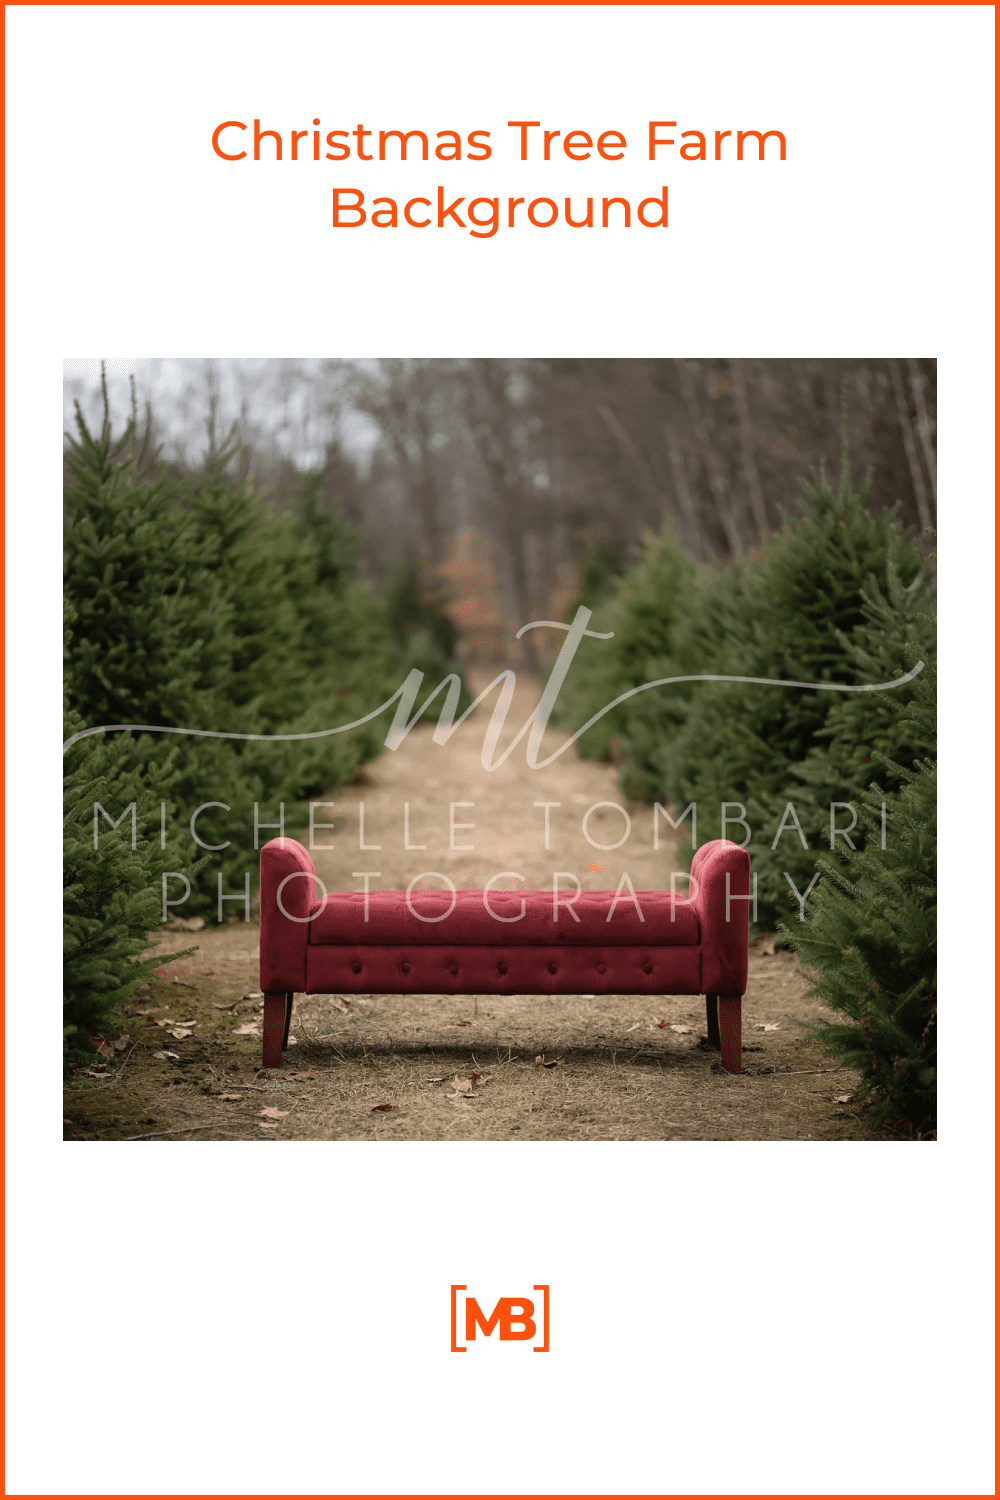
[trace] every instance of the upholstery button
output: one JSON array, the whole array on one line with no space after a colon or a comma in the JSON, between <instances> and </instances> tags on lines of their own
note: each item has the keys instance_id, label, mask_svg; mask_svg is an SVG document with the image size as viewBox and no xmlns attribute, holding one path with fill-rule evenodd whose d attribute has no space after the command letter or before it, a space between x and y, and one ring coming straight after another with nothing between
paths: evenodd
<instances>
[{"instance_id":1,"label":"upholstery button","mask_svg":"<svg viewBox=\"0 0 1000 1500\"><path fill-rule=\"evenodd\" d=\"M598 972L602 974L606 973L606 965L603 963L598 963L596 966Z\"/></svg>"},{"instance_id":2,"label":"upholstery button","mask_svg":"<svg viewBox=\"0 0 1000 1500\"><path fill-rule=\"evenodd\" d=\"M498 971L502 976L508 972L508 967L506 963L501 961L498 965Z\"/></svg>"},{"instance_id":3,"label":"upholstery button","mask_svg":"<svg viewBox=\"0 0 1000 1500\"><path fill-rule=\"evenodd\" d=\"M548 964L548 969L549 973L555 975L558 971L558 967L557 963L553 961Z\"/></svg>"},{"instance_id":4,"label":"upholstery button","mask_svg":"<svg viewBox=\"0 0 1000 1500\"><path fill-rule=\"evenodd\" d=\"M362 964L357 961L352 964L352 972L356 974L360 974L362 970Z\"/></svg>"},{"instance_id":5,"label":"upholstery button","mask_svg":"<svg viewBox=\"0 0 1000 1500\"><path fill-rule=\"evenodd\" d=\"M647 961L643 963L643 971L647 974L651 974L653 970L653 964L647 960Z\"/></svg>"},{"instance_id":6,"label":"upholstery button","mask_svg":"<svg viewBox=\"0 0 1000 1500\"><path fill-rule=\"evenodd\" d=\"M456 963L451 963L448 967L449 972L453 975L457 975L458 971L458 967Z\"/></svg>"},{"instance_id":7,"label":"upholstery button","mask_svg":"<svg viewBox=\"0 0 1000 1500\"><path fill-rule=\"evenodd\" d=\"M403 961L401 965L402 972L407 973L411 972L411 964L407 961Z\"/></svg>"}]
</instances>

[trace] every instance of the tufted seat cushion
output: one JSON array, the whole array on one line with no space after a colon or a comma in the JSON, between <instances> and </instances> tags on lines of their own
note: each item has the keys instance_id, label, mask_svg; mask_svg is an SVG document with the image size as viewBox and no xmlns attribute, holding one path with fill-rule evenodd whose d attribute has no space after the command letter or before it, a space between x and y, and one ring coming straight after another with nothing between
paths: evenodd
<instances>
[{"instance_id":1,"label":"tufted seat cushion","mask_svg":"<svg viewBox=\"0 0 1000 1500\"><path fill-rule=\"evenodd\" d=\"M701 972L700 945L651 946L518 946L344 945L309 945L306 950L306 988L313 993L617 994L699 993Z\"/></svg>"},{"instance_id":2,"label":"tufted seat cushion","mask_svg":"<svg viewBox=\"0 0 1000 1500\"><path fill-rule=\"evenodd\" d=\"M294 994L635 995L707 995L709 1036L721 1046L723 1069L740 1072L740 1003L746 987L748 918L755 895L747 852L726 841L713 841L697 850L691 866L690 900L653 889L626 895L561 889L557 908L552 891L445 891L416 887L411 891L340 892L321 895L309 851L292 839L278 838L261 849L260 977L264 998L263 1064L277 1068L288 1036Z\"/></svg>"},{"instance_id":3,"label":"tufted seat cushion","mask_svg":"<svg viewBox=\"0 0 1000 1500\"><path fill-rule=\"evenodd\" d=\"M460 891L453 897L450 891L415 889L408 905L405 891L370 892L366 916L363 892L331 892L324 903L313 906L307 934L309 946L499 947L506 944L532 948L697 946L701 939L697 910L688 900L653 890L636 892L640 913L629 894L616 899L613 891L581 892L569 907L564 901L574 896L572 889L565 891L555 920L552 891L500 892Z\"/></svg>"}]
</instances>

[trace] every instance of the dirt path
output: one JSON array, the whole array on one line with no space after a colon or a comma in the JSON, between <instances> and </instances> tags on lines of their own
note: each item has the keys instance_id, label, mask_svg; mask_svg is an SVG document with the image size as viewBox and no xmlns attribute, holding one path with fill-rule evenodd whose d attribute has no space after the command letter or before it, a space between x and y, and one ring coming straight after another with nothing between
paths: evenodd
<instances>
[{"instance_id":1,"label":"dirt path","mask_svg":"<svg viewBox=\"0 0 1000 1500\"><path fill-rule=\"evenodd\" d=\"M160 969L126 1016L121 1049L72 1078L65 1103L66 1139L691 1139L825 1139L870 1138L851 1101L857 1079L805 1038L806 1027L821 1017L792 955L752 951L744 1017L744 1073L729 1077L705 1043L704 1001L699 997L312 996L296 1000L290 1051L278 1073L261 1073L256 926L238 924L162 934L167 950L199 943L198 952ZM328 889L361 888L355 872L372 871L371 889L404 887L423 870L447 875L457 887L478 887L501 870L525 876L498 888L551 888L554 871L572 872L589 889L615 888L626 871L636 890L669 886L677 838L661 818L656 849L651 808L622 799L613 767L580 760L572 749L545 770L529 770L522 743L496 772L485 772L479 759L489 711L480 708L445 747L433 744L433 725L415 728L397 751L384 753L359 782L336 790L333 807L317 809L314 860ZM519 682L503 745L523 723L537 699L537 686ZM565 736L549 733L542 754L560 745ZM550 802L548 850L541 802ZM382 847L359 849L362 803L365 844Z\"/></svg>"}]
</instances>

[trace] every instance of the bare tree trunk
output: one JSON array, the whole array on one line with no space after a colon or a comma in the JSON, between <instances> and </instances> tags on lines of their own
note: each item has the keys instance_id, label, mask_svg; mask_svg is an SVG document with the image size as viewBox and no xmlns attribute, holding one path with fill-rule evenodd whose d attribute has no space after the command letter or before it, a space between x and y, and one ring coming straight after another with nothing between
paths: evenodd
<instances>
[{"instance_id":1,"label":"bare tree trunk","mask_svg":"<svg viewBox=\"0 0 1000 1500\"><path fill-rule=\"evenodd\" d=\"M902 439L911 478L920 526L922 532L931 528L932 520L924 477L920 466L915 437L898 360L890 360L888 363Z\"/></svg>"},{"instance_id":2,"label":"bare tree trunk","mask_svg":"<svg viewBox=\"0 0 1000 1500\"><path fill-rule=\"evenodd\" d=\"M911 357L907 362L917 414L917 430L920 440L929 480L932 497L936 504L936 456L933 445L930 419L925 399L925 376Z\"/></svg>"},{"instance_id":3,"label":"bare tree trunk","mask_svg":"<svg viewBox=\"0 0 1000 1500\"><path fill-rule=\"evenodd\" d=\"M401 370L389 386L389 397L383 412L383 420L396 462L405 485L407 496L414 504L420 524L419 551L425 561L433 565L441 559L443 544L436 482L431 468L430 437L425 389L417 371L406 378Z\"/></svg>"},{"instance_id":4,"label":"bare tree trunk","mask_svg":"<svg viewBox=\"0 0 1000 1500\"><path fill-rule=\"evenodd\" d=\"M491 477L494 496L494 512L498 513L499 531L511 580L519 628L532 618L526 554L523 497L518 469L518 454L512 450L508 430L507 398L501 361L477 360L479 395L484 398L484 419L474 425L474 434L481 458ZM528 632L520 641L522 659L529 670L537 672L539 668L538 655L533 632Z\"/></svg>"},{"instance_id":5,"label":"bare tree trunk","mask_svg":"<svg viewBox=\"0 0 1000 1500\"><path fill-rule=\"evenodd\" d=\"M655 523L660 526L664 519L665 504L663 495L650 466L612 408L605 403L599 402L597 408L599 414L624 454L632 463L640 478Z\"/></svg>"},{"instance_id":6,"label":"bare tree trunk","mask_svg":"<svg viewBox=\"0 0 1000 1500\"><path fill-rule=\"evenodd\" d=\"M734 383L742 449L743 467L759 541L762 545L768 536L768 523L765 504L754 454L753 431L741 362L731 359L729 363Z\"/></svg>"},{"instance_id":7,"label":"bare tree trunk","mask_svg":"<svg viewBox=\"0 0 1000 1500\"><path fill-rule=\"evenodd\" d=\"M695 503L688 480L683 451L677 442L671 424L665 421L662 429L672 471L679 510L684 519L684 528L688 547L698 560L703 560L705 554L697 518Z\"/></svg>"},{"instance_id":8,"label":"bare tree trunk","mask_svg":"<svg viewBox=\"0 0 1000 1500\"><path fill-rule=\"evenodd\" d=\"M502 529L511 576L518 618L518 628L530 621L532 615L529 590L525 543L525 528L523 520L520 489L506 476L499 476L498 488L501 498L501 511ZM528 632L520 641L523 660L530 671L538 672L539 666L534 633Z\"/></svg>"},{"instance_id":9,"label":"bare tree trunk","mask_svg":"<svg viewBox=\"0 0 1000 1500\"><path fill-rule=\"evenodd\" d=\"M699 370L699 363L677 360L676 364L679 374L683 399L696 441L704 463L718 519L724 535L728 538L731 554L735 558L742 554L742 544L728 500L728 489L724 472L708 430L698 398L693 372Z\"/></svg>"}]
</instances>

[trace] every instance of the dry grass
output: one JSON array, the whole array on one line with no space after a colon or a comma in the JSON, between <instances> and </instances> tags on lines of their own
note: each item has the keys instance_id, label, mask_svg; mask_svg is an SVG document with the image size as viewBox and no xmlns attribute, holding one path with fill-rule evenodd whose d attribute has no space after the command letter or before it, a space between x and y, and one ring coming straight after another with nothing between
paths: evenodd
<instances>
[{"instance_id":1,"label":"dry grass","mask_svg":"<svg viewBox=\"0 0 1000 1500\"><path fill-rule=\"evenodd\" d=\"M101 1077L78 1072L67 1085L66 1139L547 1140L868 1139L858 1108L835 1100L854 1093L856 1079L804 1038L806 1026L821 1016L792 955L753 956L744 1013L744 1073L729 1077L705 1042L704 1003L697 997L311 996L296 1001L291 1045L279 1071L260 1071L260 1000L244 997L256 991L256 927L228 926L198 934L199 952L164 967L123 1022L129 1041ZM190 1036L177 1040L157 1021L192 1022ZM167 934L164 942L178 948L193 941L188 933ZM263 1108L282 1111L278 1119L262 1117ZM455 1090L454 1079L474 1086Z\"/></svg>"},{"instance_id":2,"label":"dry grass","mask_svg":"<svg viewBox=\"0 0 1000 1500\"><path fill-rule=\"evenodd\" d=\"M122 1022L129 1039L102 1075L78 1072L69 1083L65 1108L67 1138L497 1140L858 1139L868 1134L852 1096L858 1080L804 1038L807 1026L821 1017L792 955L752 953L744 1016L744 1073L722 1074L717 1054L706 1049L704 1001L696 997L598 997L314 996L297 1000L290 1047L281 1070L261 1073L259 1035L237 1034L259 1022L261 1001L240 998L257 991L257 928L237 924L162 935L168 950L198 942L198 953L162 968ZM553 870L575 871L587 889L614 889L626 870L637 890L669 887L671 869L680 869L673 835L662 820L656 845L651 808L623 799L613 767L565 754L543 771L531 771L520 748L496 771L484 772L480 755L486 715L480 711L442 748L426 724L413 731L398 751L384 753L359 782L329 795L337 805L316 815L336 830L317 835L316 869L331 890L358 888L353 871L378 869L381 889L404 886L421 869L444 870L458 886L477 887L497 871L517 870L528 887L551 888ZM582 814L599 802L623 804L633 825L627 842L616 851L596 851L581 835ZM621 814L604 807L591 816L591 837L610 844L622 834ZM520 680L511 713L516 730L537 701L538 686ZM456 812L456 821L476 824L453 842L474 844L472 852L449 848L449 802L475 803ZM403 802L410 803L410 842L428 847L412 854L402 847ZM177 1041L157 1021L191 1022L190 1035ZM379 850L359 852L359 803L364 801L365 841ZM554 802L546 850L540 801ZM456 1076L477 1084L465 1092L449 1086ZM549 733L543 753L556 749L563 736Z\"/></svg>"}]
</instances>

